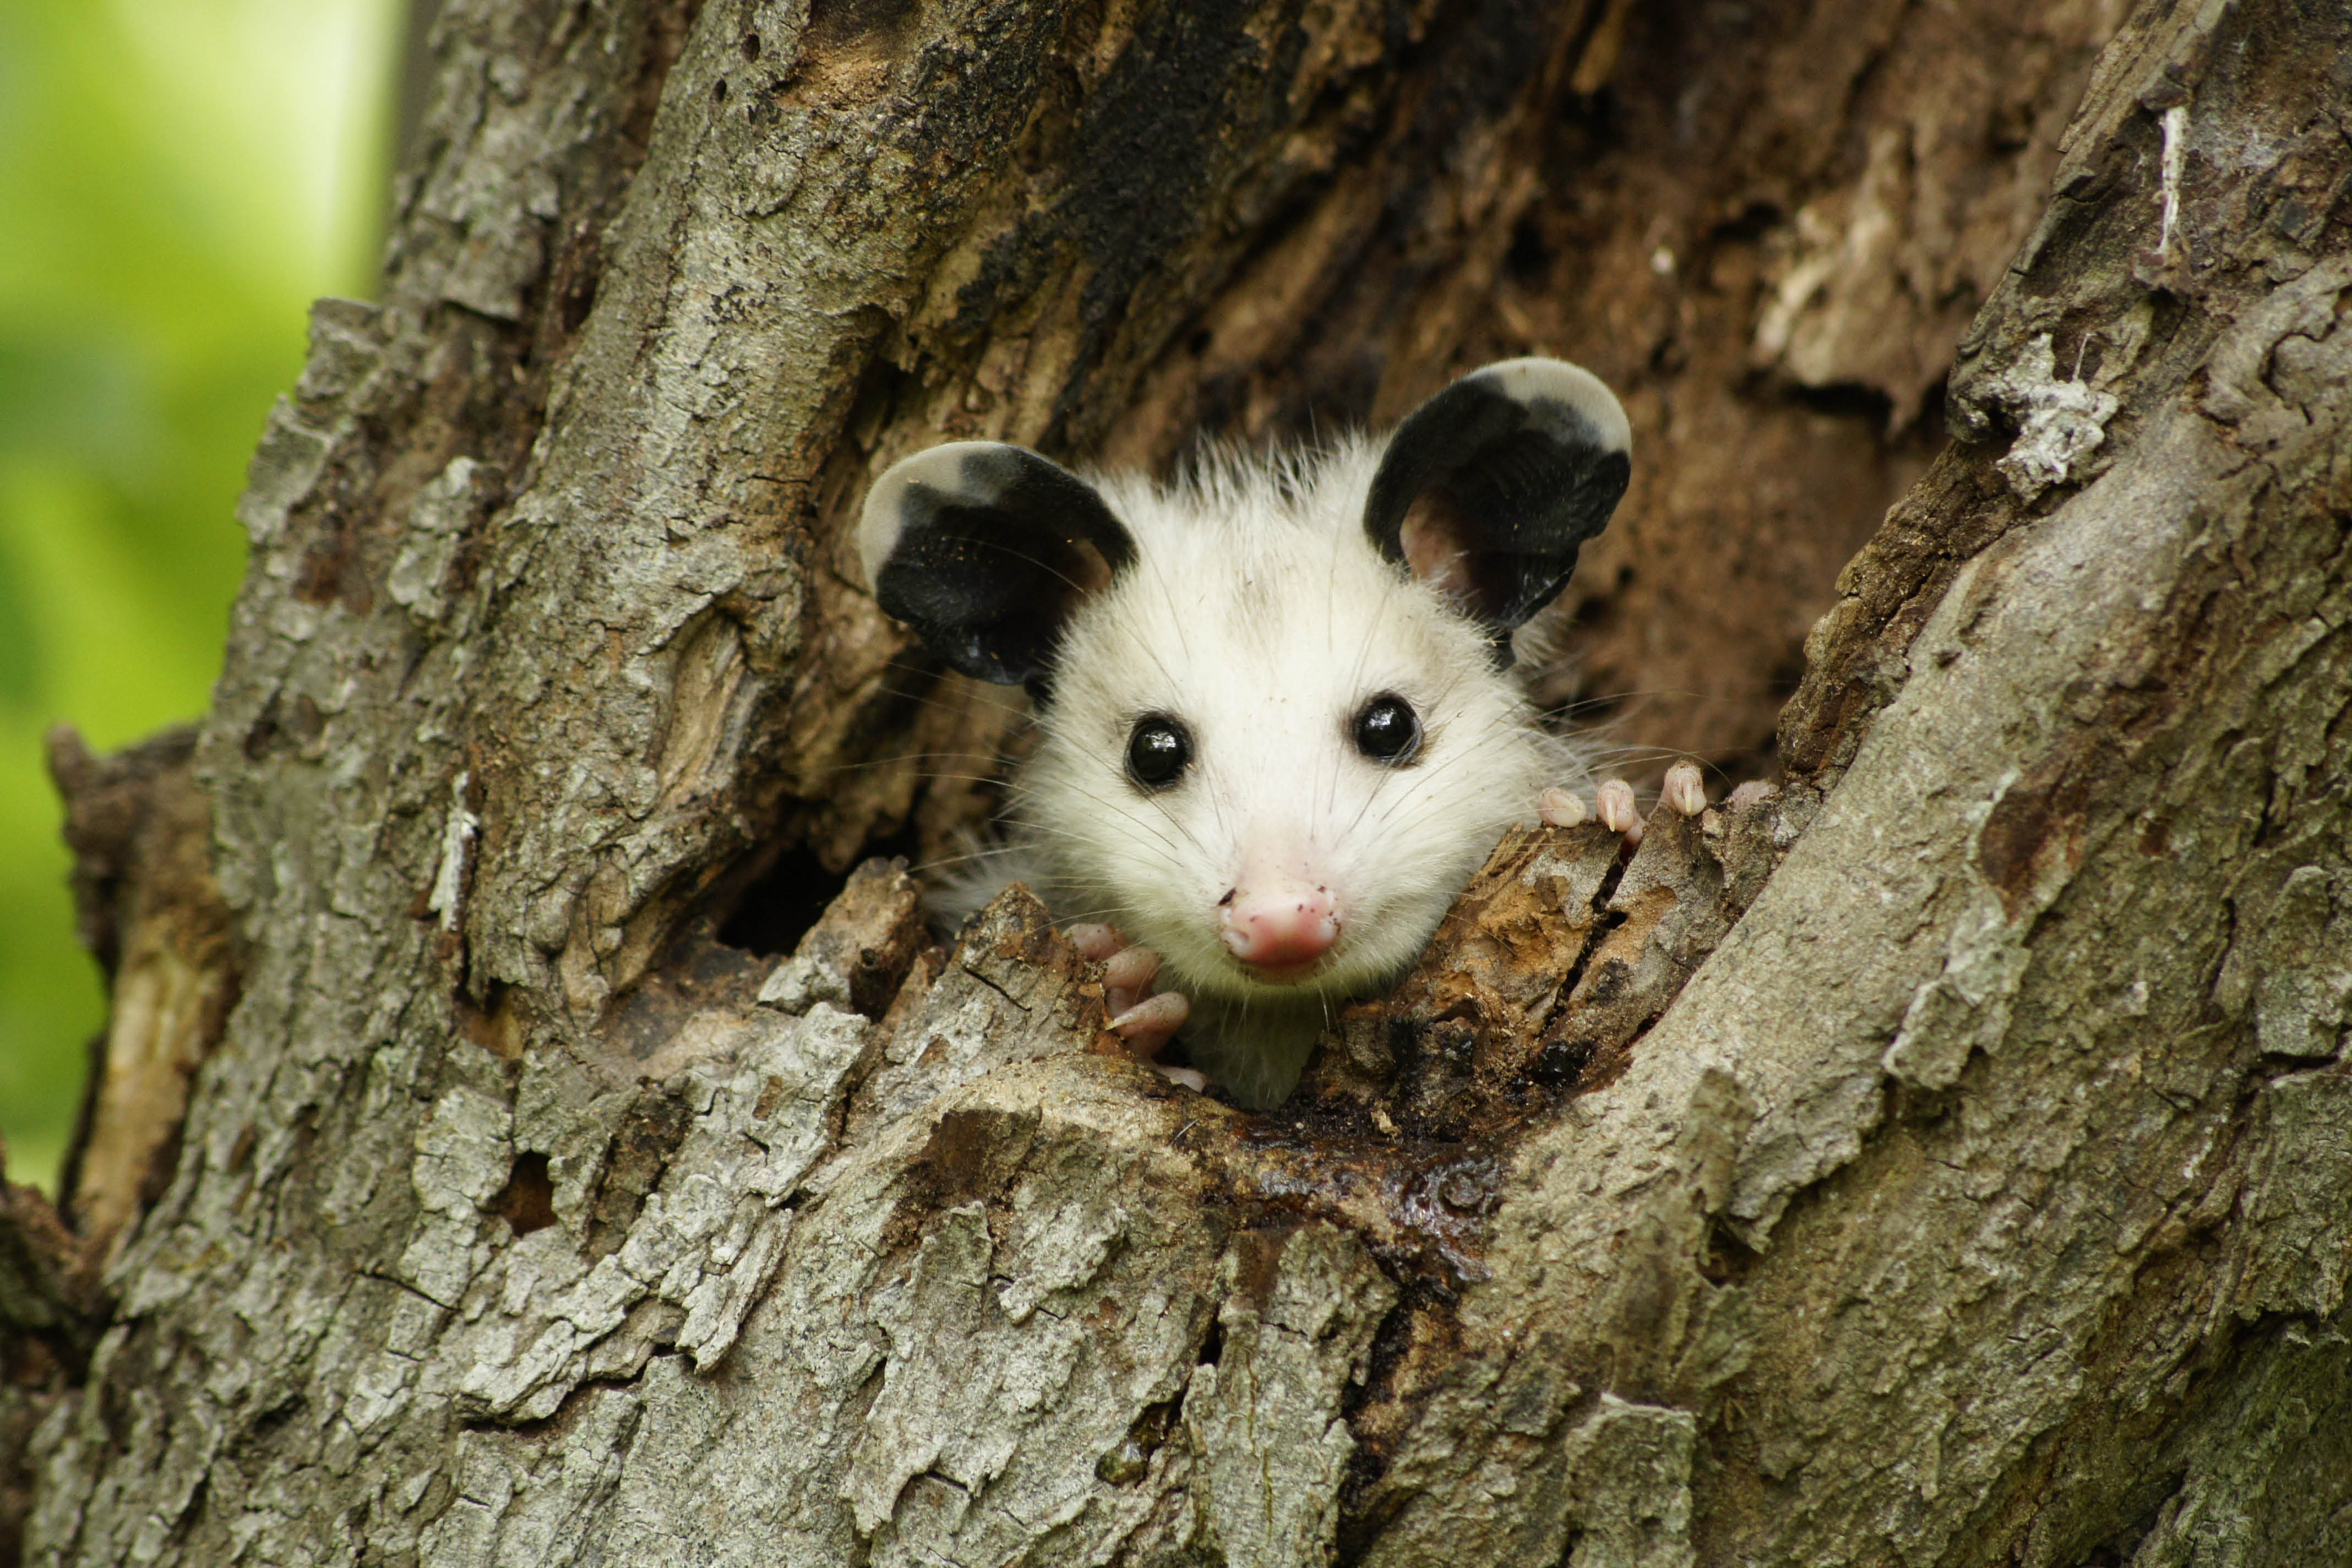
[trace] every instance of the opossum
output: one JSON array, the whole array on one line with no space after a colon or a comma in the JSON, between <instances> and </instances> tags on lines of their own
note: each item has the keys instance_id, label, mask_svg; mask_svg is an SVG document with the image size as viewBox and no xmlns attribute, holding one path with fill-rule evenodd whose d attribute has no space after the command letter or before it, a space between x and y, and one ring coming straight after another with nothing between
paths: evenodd
<instances>
[{"instance_id":1,"label":"opossum","mask_svg":"<svg viewBox=\"0 0 2352 1568\"><path fill-rule=\"evenodd\" d=\"M1024 447L981 440L945 444L896 462L871 485L858 531L862 563L877 601L956 671L1030 690L1039 723L1034 752L1014 778L997 885L1019 876L1107 970L1120 1033L1146 1057L1179 1029L1192 1061L1245 1107L1265 1109L1287 1096L1334 1005L1390 984L1417 958L1457 893L1515 821L1577 821L1591 775L1576 747L1547 731L1513 674L1513 633L1559 594L1585 542L1601 531L1629 483L1631 428L1617 398L1590 372L1556 359L1522 358L1485 366L1421 404L1384 441L1349 437L1326 448L1261 458L1214 449L1171 485L1125 472L1079 476ZM1615 782L1600 792L1602 819L1634 830L1631 790Z\"/></svg>"}]
</instances>

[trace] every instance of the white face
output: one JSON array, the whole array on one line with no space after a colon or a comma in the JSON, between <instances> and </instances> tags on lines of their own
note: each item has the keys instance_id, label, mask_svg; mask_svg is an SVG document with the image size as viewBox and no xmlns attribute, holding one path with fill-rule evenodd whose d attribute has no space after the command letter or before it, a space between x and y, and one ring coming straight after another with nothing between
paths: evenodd
<instances>
[{"instance_id":1,"label":"white face","mask_svg":"<svg viewBox=\"0 0 2352 1568\"><path fill-rule=\"evenodd\" d=\"M1548 757L1515 683L1494 668L1483 633L1373 552L1360 526L1370 462L1349 452L1301 488L1240 472L1212 474L1196 493L1160 497L1140 484L1105 481L1105 498L1136 536L1140 558L1075 616L1063 646L1036 753L1021 780L1019 810L1051 866L1053 885L1044 890L1058 921L1104 920L1159 952L1184 989L1237 999L1357 994L1382 984L1414 960L1456 893L1511 822L1530 817ZM1295 889L1330 921L1305 963L1245 963L1231 911L1267 889Z\"/></svg>"}]
</instances>

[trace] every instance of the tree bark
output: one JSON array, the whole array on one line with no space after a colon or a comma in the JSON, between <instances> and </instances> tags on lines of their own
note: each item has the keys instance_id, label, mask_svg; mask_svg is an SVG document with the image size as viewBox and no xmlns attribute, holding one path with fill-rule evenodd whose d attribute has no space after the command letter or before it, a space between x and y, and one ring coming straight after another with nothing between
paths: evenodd
<instances>
[{"instance_id":1,"label":"tree bark","mask_svg":"<svg viewBox=\"0 0 2352 1568\"><path fill-rule=\"evenodd\" d=\"M270 423L242 510L254 559L195 759L209 829L175 751L107 769L59 749L121 1009L141 952L205 1005L118 1013L146 1098L99 1097L70 1235L17 1191L0 1210L1 1426L26 1562L1487 1563L2294 1563L2352 1560L2352 23L2290 0L1927 12L1872 0L1754 14L1693 5L1160 5L460 2L435 25L435 92L404 181L382 306L321 302L304 379ZM1558 697L1666 690L1613 710L1620 736L1786 773L1778 799L1654 828L1632 858L1592 828L1512 835L1402 988L1342 1016L1291 1106L1254 1117L1160 1082L1107 1039L1098 977L1015 889L946 952L928 943L908 878L868 849L929 850L981 816L1017 712L924 662L859 590L844 534L868 475L943 435L1161 466L1202 433L1263 437L1400 411L1458 368L1539 346L1585 361L1626 391L1638 461L1625 522L1570 590Z\"/></svg>"}]
</instances>

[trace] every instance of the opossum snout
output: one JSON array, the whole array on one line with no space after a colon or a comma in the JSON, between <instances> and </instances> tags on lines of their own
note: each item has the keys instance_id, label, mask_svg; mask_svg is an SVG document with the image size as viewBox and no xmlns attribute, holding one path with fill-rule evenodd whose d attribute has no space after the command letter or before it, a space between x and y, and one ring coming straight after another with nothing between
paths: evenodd
<instances>
[{"instance_id":1,"label":"opossum snout","mask_svg":"<svg viewBox=\"0 0 2352 1568\"><path fill-rule=\"evenodd\" d=\"M1269 879L1234 888L1220 904L1221 937L1234 956L1266 978L1278 981L1297 977L1337 942L1341 927L1337 907L1327 888L1292 879Z\"/></svg>"}]
</instances>

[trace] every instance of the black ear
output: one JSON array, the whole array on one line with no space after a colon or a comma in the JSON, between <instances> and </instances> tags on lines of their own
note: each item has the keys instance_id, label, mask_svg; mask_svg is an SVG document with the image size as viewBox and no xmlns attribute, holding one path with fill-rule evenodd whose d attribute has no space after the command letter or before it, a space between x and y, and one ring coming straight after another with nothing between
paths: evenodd
<instances>
[{"instance_id":1,"label":"black ear","mask_svg":"<svg viewBox=\"0 0 2352 1568\"><path fill-rule=\"evenodd\" d=\"M1601 381L1578 366L1556 360L1527 358L1491 364L1463 378L1421 405L1395 429L1375 474L1363 519L1367 534L1384 557L1444 587L1464 609L1493 629L1501 660L1509 662L1508 635L1557 595L1573 569L1580 543L1601 531L1626 488L1630 474L1630 429L1620 403Z\"/></svg>"},{"instance_id":2,"label":"black ear","mask_svg":"<svg viewBox=\"0 0 2352 1568\"><path fill-rule=\"evenodd\" d=\"M960 672L993 682L1035 685L1046 679L1062 630L1076 603L1134 559L1133 538L1088 484L1031 450L996 442L958 442L929 449L892 465L869 489L858 531L866 577L882 608L914 629L927 646Z\"/></svg>"}]
</instances>

